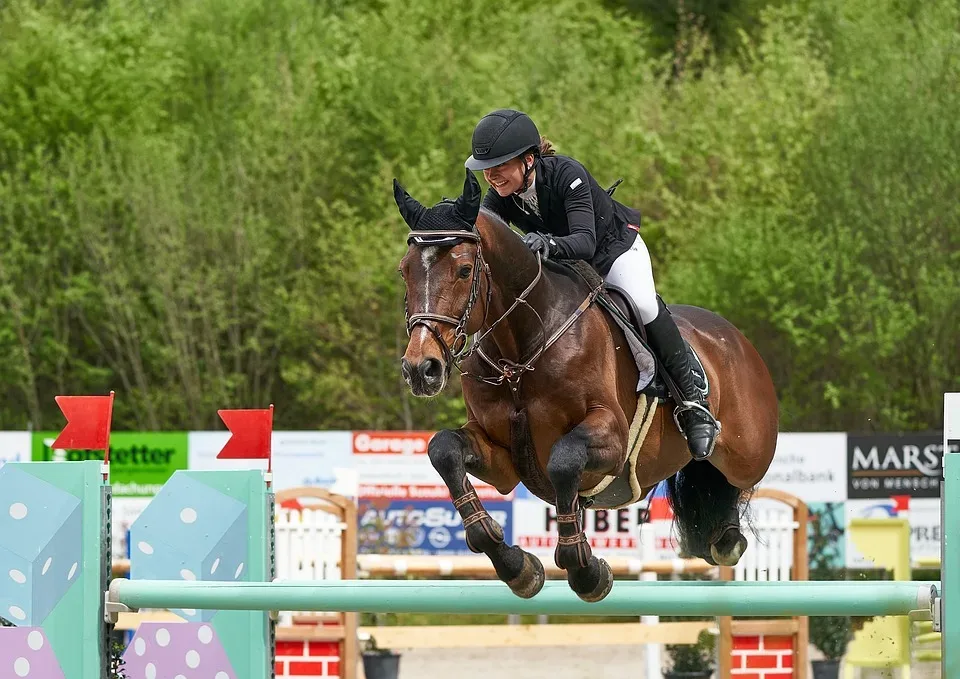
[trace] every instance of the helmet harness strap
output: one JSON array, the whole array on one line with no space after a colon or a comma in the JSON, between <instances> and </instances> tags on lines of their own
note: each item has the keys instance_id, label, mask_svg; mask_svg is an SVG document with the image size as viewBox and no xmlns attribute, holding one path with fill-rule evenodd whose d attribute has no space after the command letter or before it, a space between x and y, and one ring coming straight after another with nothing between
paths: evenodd
<instances>
[{"instance_id":1,"label":"helmet harness strap","mask_svg":"<svg viewBox=\"0 0 960 679\"><path fill-rule=\"evenodd\" d=\"M518 194L522 193L528 189L530 184L530 176L535 168L538 155L538 150L534 149L530 149L529 151L522 154L521 159L524 167L524 171L522 187L514 193ZM526 156L528 152L533 154L534 158L533 162L528 166L525 156Z\"/></svg>"}]
</instances>

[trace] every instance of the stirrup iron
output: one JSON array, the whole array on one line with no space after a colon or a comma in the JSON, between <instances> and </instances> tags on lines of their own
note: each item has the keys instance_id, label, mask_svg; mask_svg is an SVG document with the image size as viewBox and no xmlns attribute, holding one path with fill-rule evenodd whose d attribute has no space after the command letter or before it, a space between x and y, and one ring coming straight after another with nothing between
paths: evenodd
<instances>
[{"instance_id":1,"label":"stirrup iron","mask_svg":"<svg viewBox=\"0 0 960 679\"><path fill-rule=\"evenodd\" d=\"M702 460L711 456L715 448L716 442L722 429L721 423L706 407L695 401L683 400L681 404L675 407L673 413L673 419L678 430L686 441L689 440L685 431L678 420L680 414L689 410L697 410L705 414L716 430L715 434L712 438L709 451L702 457L694 458L698 460Z\"/></svg>"}]
</instances>

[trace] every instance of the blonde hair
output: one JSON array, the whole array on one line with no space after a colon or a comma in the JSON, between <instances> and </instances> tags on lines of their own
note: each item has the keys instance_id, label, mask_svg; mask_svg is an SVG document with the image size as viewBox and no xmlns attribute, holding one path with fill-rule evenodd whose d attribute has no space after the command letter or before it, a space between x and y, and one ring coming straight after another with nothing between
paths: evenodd
<instances>
[{"instance_id":1,"label":"blonde hair","mask_svg":"<svg viewBox=\"0 0 960 679\"><path fill-rule=\"evenodd\" d=\"M555 155L555 150L554 150L552 142L544 136L541 135L540 138L539 151L542 156L551 156Z\"/></svg>"}]
</instances>

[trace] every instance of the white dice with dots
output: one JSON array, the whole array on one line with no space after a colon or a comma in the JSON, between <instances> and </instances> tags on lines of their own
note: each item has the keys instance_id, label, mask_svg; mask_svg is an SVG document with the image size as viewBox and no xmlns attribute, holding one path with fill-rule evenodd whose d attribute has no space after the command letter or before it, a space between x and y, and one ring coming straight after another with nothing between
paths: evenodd
<instances>
[{"instance_id":1,"label":"white dice with dots","mask_svg":"<svg viewBox=\"0 0 960 679\"><path fill-rule=\"evenodd\" d=\"M209 581L242 581L246 567L247 553L248 514L244 504L182 472L173 475L130 527L130 579ZM176 609L176 613L188 621L209 621L217 611L198 611L191 609Z\"/></svg>"},{"instance_id":2,"label":"white dice with dots","mask_svg":"<svg viewBox=\"0 0 960 679\"><path fill-rule=\"evenodd\" d=\"M4 679L63 679L64 675L63 668L58 661L42 628L34 627L18 628L4 630L4 642L0 649L0 676Z\"/></svg>"},{"instance_id":3,"label":"white dice with dots","mask_svg":"<svg viewBox=\"0 0 960 679\"><path fill-rule=\"evenodd\" d=\"M202 677L206 679L237 679L235 669L231 664L216 632L211 625L200 623L186 623L168 624L143 621L139 626L135 635L123 654L125 676L135 679L186 679L194 677Z\"/></svg>"},{"instance_id":4,"label":"white dice with dots","mask_svg":"<svg viewBox=\"0 0 960 679\"><path fill-rule=\"evenodd\" d=\"M0 616L19 626L39 626L78 579L82 569L82 516L80 499L12 465L3 465L0 469Z\"/></svg>"}]
</instances>

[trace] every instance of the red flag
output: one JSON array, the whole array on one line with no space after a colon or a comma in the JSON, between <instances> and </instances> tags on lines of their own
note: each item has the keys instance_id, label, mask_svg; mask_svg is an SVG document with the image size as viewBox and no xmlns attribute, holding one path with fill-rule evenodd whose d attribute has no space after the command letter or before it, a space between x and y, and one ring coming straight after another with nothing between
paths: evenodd
<instances>
[{"instance_id":1,"label":"red flag","mask_svg":"<svg viewBox=\"0 0 960 679\"><path fill-rule=\"evenodd\" d=\"M56 396L55 399L68 422L53 443L51 448L104 450L108 459L109 453L109 438L111 426L114 393L112 390L108 396Z\"/></svg>"},{"instance_id":2,"label":"red flag","mask_svg":"<svg viewBox=\"0 0 960 679\"><path fill-rule=\"evenodd\" d=\"M218 410L219 415L232 434L217 456L218 459L271 459L271 442L273 411L273 404L267 409L250 409Z\"/></svg>"}]
</instances>

